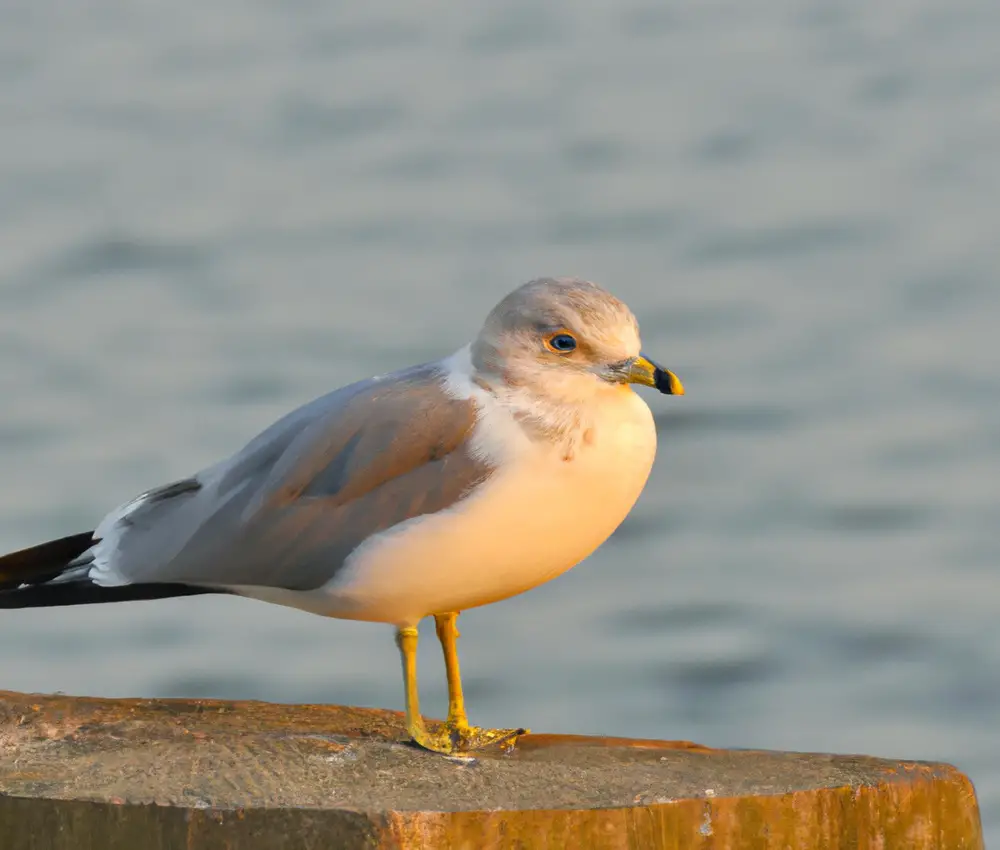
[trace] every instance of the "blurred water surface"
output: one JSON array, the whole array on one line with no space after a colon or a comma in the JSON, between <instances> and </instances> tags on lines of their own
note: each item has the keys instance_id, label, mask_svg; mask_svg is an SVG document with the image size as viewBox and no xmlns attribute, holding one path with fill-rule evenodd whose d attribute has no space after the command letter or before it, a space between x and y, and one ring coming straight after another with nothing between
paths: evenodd
<instances>
[{"instance_id":1,"label":"blurred water surface","mask_svg":"<svg viewBox=\"0 0 1000 850\"><path fill-rule=\"evenodd\" d=\"M463 616L463 658L474 721L542 730L685 738L716 745L846 751L954 761L975 779L989 832L1000 837L1000 536L999 284L1000 6L991 0L709 3L670 7L657 2L454 4L271 2L55 4L4 4L0 29L0 545L5 550L91 527L105 511L146 487L178 478L230 452L286 410L344 382L450 352L473 335L488 307L515 284L542 274L577 274L601 281L636 309L647 348L685 379L687 398L652 397L662 448L646 494L618 534L585 564L534 592ZM387 627L337 622L237 599L197 598L156 603L3 613L0 623L2 687L92 694L245 697L402 707L396 653ZM443 675L433 640L424 640L421 675L429 710L444 710Z\"/></svg>"}]
</instances>

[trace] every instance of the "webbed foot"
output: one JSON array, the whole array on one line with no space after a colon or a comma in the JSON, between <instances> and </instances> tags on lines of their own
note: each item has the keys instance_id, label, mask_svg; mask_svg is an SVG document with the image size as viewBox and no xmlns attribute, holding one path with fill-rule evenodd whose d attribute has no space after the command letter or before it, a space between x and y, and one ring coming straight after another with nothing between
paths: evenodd
<instances>
[{"instance_id":1,"label":"webbed foot","mask_svg":"<svg viewBox=\"0 0 1000 850\"><path fill-rule=\"evenodd\" d=\"M451 722L444 722L432 731L422 727L409 730L414 741L421 747L430 751L450 755L460 755L491 746L496 746L508 751L514 746L518 738L527 734L528 730L522 728L514 729L489 729Z\"/></svg>"}]
</instances>

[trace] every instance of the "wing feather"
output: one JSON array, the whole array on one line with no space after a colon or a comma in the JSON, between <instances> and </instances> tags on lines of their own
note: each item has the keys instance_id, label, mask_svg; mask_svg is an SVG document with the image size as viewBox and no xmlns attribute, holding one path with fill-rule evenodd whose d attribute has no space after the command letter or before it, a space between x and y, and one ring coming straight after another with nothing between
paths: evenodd
<instances>
[{"instance_id":1,"label":"wing feather","mask_svg":"<svg viewBox=\"0 0 1000 850\"><path fill-rule=\"evenodd\" d=\"M444 390L441 366L429 364L380 379L372 379L334 392L287 416L229 460L194 477L189 484L140 502L116 522L108 553L97 550L98 562L104 555L108 574L126 583L171 582L207 586L259 586L303 590L319 587L336 573L353 550L372 535L413 517L439 511L454 504L490 475L492 469L470 451L469 441L476 422L475 402L453 398Z\"/></svg>"}]
</instances>

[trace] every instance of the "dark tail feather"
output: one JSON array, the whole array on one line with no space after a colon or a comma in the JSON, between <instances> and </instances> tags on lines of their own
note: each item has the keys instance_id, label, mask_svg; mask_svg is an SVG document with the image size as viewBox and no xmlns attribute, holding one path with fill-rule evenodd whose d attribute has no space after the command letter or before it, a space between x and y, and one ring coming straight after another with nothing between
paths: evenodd
<instances>
[{"instance_id":1,"label":"dark tail feather","mask_svg":"<svg viewBox=\"0 0 1000 850\"><path fill-rule=\"evenodd\" d=\"M0 609L72 605L163 598L222 592L211 589L181 584L156 583L103 587L93 583L88 576L87 559L81 558L95 543L92 531L51 541L0 557Z\"/></svg>"}]
</instances>

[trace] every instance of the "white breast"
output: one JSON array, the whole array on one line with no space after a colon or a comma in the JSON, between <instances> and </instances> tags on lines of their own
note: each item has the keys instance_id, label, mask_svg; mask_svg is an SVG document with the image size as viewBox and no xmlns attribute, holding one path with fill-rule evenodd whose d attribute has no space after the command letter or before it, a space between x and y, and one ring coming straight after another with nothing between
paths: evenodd
<instances>
[{"instance_id":1,"label":"white breast","mask_svg":"<svg viewBox=\"0 0 1000 850\"><path fill-rule=\"evenodd\" d=\"M440 514L416 518L379 535L361 546L329 585L315 592L309 608L329 616L390 622L399 625L413 624L428 614L465 609L497 601L537 586L573 567L603 543L630 511L646 482L655 455L656 437L652 416L645 402L627 387L605 394L570 458L561 446L528 438L506 410L488 410L480 422L477 438L486 447L505 443L504 460L492 477L469 497Z\"/></svg>"}]
</instances>

